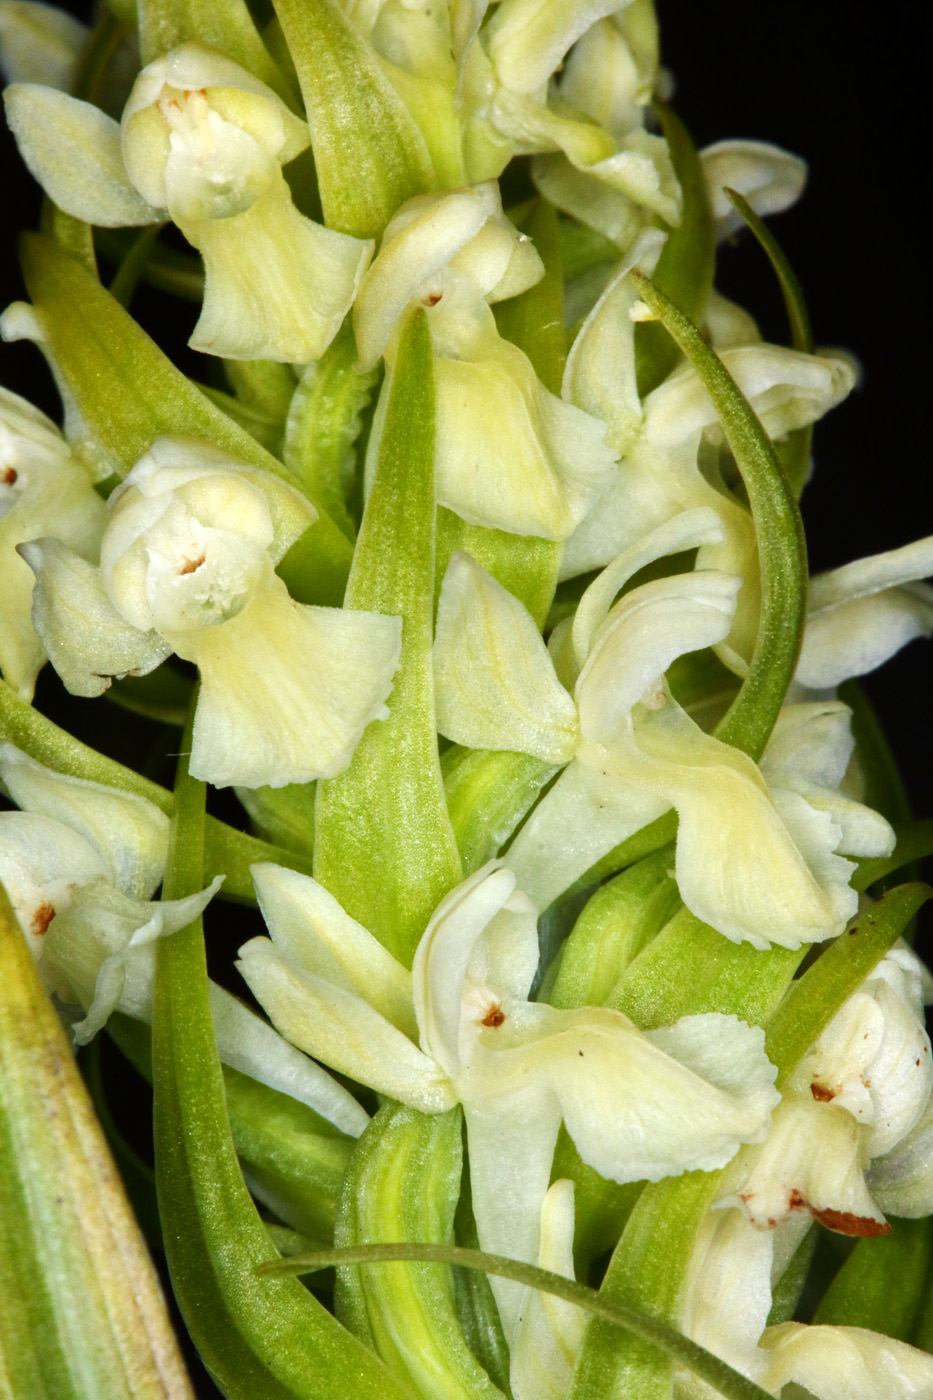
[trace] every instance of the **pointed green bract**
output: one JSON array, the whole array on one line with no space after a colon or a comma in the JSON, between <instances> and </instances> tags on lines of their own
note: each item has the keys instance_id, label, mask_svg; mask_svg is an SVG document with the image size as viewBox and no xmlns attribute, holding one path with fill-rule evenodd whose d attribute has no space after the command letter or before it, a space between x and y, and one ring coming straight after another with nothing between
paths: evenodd
<instances>
[{"instance_id":1,"label":"pointed green bract","mask_svg":"<svg viewBox=\"0 0 933 1400\"><path fill-rule=\"evenodd\" d=\"M511 836L544 787L557 770L543 761L526 754L494 750L473 750L454 744L443 756L442 765L448 808L465 874L471 874L496 855Z\"/></svg>"},{"instance_id":2,"label":"pointed green bract","mask_svg":"<svg viewBox=\"0 0 933 1400\"><path fill-rule=\"evenodd\" d=\"M159 944L156 963L152 1047L156 1181L170 1274L179 1305L205 1363L230 1400L318 1400L323 1393L335 1400L402 1400L385 1369L296 1280L260 1280L255 1268L278 1257L244 1182L237 1159L226 1110L223 1079L212 1027L201 919ZM202 886L205 785L188 777L186 750L190 749L190 721L186 731L176 788L164 898Z\"/></svg>"},{"instance_id":3,"label":"pointed green bract","mask_svg":"<svg viewBox=\"0 0 933 1400\"><path fill-rule=\"evenodd\" d=\"M350 25L335 0L276 0L276 10L296 69L309 122L324 219L328 227L362 238L379 237L397 208L407 200L434 187L436 180L424 141L408 111L380 69L373 51Z\"/></svg>"},{"instance_id":4,"label":"pointed green bract","mask_svg":"<svg viewBox=\"0 0 933 1400\"><path fill-rule=\"evenodd\" d=\"M717 737L758 759L765 747L796 669L806 616L807 561L801 519L780 463L757 417L723 365L692 322L649 279L636 271L632 273L641 296L686 356L703 383L717 411L727 443L734 456L749 497L756 534L761 577L761 612L758 632L749 670L737 697L716 730Z\"/></svg>"},{"instance_id":5,"label":"pointed green bract","mask_svg":"<svg viewBox=\"0 0 933 1400\"><path fill-rule=\"evenodd\" d=\"M701 317L712 281L714 268L714 228L707 190L699 157L688 132L674 112L662 102L657 107L664 135L669 142L672 160L683 194L683 213L680 225L667 231L667 238L654 273L654 281L686 315L695 321ZM638 393L642 399L670 373L677 361L677 349L658 324L643 323L636 326L634 339Z\"/></svg>"},{"instance_id":6,"label":"pointed green bract","mask_svg":"<svg viewBox=\"0 0 933 1400\"><path fill-rule=\"evenodd\" d=\"M643 1311L615 1303L590 1287L543 1268L498 1255L464 1247L446 1245L393 1243L343 1247L285 1259L276 1264L262 1267L262 1273L311 1273L332 1266L402 1262L446 1263L476 1270L554 1295L587 1311L595 1318L606 1320L614 1328L621 1328L650 1340L729 1400L768 1400L769 1393L669 1325Z\"/></svg>"},{"instance_id":7,"label":"pointed green bract","mask_svg":"<svg viewBox=\"0 0 933 1400\"><path fill-rule=\"evenodd\" d=\"M4 893L0 888L0 1215L4 1223L0 1236L0 1385L5 1395L42 1400L77 1400L93 1394L120 1400L193 1400L153 1268L60 1024L41 983L37 968Z\"/></svg>"},{"instance_id":8,"label":"pointed green bract","mask_svg":"<svg viewBox=\"0 0 933 1400\"><path fill-rule=\"evenodd\" d=\"M857 917L849 929L825 949L807 971L797 980L766 1027L766 1053L778 1069L777 1087L784 1083L811 1044L895 942L915 913L933 894L929 887L918 882L897 887Z\"/></svg>"},{"instance_id":9,"label":"pointed green bract","mask_svg":"<svg viewBox=\"0 0 933 1400\"><path fill-rule=\"evenodd\" d=\"M382 390L389 395L375 475L363 518L347 593L346 606L402 617L401 664L388 700L389 717L366 730L345 773L318 786L314 875L337 898L346 910L408 967L431 912L461 876L459 856L446 807L437 748L431 648L434 571L434 405L430 337L423 312L414 311L403 330L391 382Z\"/></svg>"},{"instance_id":10,"label":"pointed green bract","mask_svg":"<svg viewBox=\"0 0 933 1400\"><path fill-rule=\"evenodd\" d=\"M336 1235L337 1247L402 1240L452 1244L455 1211L460 1188L462 1161L462 1123L459 1109L429 1117L403 1105L391 1104L384 1107L358 1144L345 1177ZM428 1400L505 1400L468 1347L454 1304L453 1280L448 1266L418 1263L396 1269L342 1270L338 1287L338 1310L342 1293L349 1316L372 1341L390 1369Z\"/></svg>"},{"instance_id":11,"label":"pointed green bract","mask_svg":"<svg viewBox=\"0 0 933 1400\"><path fill-rule=\"evenodd\" d=\"M767 255L778 279L790 324L793 349L812 354L815 348L807 307L800 283L776 239L745 198L734 190L726 189L725 193ZM813 425L809 424L790 433L778 449L793 495L799 499L808 478L813 431Z\"/></svg>"},{"instance_id":12,"label":"pointed green bract","mask_svg":"<svg viewBox=\"0 0 933 1400\"><path fill-rule=\"evenodd\" d=\"M51 354L92 433L125 475L161 435L196 437L218 445L240 461L291 480L284 467L247 432L211 403L172 363L121 306L80 264L52 241L32 234L23 239L22 258L26 283ZM320 516L284 559L280 570L299 601L339 602L349 566L351 546L321 506L313 502Z\"/></svg>"}]
</instances>

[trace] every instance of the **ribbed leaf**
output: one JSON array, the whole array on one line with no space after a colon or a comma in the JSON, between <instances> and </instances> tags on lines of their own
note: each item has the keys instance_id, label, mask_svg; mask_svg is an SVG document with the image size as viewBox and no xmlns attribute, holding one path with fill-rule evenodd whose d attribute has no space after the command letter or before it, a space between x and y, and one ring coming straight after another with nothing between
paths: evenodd
<instances>
[{"instance_id":1,"label":"ribbed leaf","mask_svg":"<svg viewBox=\"0 0 933 1400\"><path fill-rule=\"evenodd\" d=\"M35 1400L86 1400L90 1395L125 1400L192 1400L190 1390L148 1254L58 1019L44 991L34 961L4 893L0 887L0 1220L0 1391L6 1396Z\"/></svg>"},{"instance_id":2,"label":"ribbed leaf","mask_svg":"<svg viewBox=\"0 0 933 1400\"><path fill-rule=\"evenodd\" d=\"M462 1131L460 1110L428 1116L401 1105L386 1105L361 1138L345 1177L336 1234L338 1247L400 1240L452 1244L462 1165ZM349 1317L366 1319L364 1329L389 1367L427 1400L502 1400L502 1395L468 1347L456 1312L452 1273L445 1265L417 1263L390 1270L379 1268L341 1271L338 1293L349 1294Z\"/></svg>"}]
</instances>

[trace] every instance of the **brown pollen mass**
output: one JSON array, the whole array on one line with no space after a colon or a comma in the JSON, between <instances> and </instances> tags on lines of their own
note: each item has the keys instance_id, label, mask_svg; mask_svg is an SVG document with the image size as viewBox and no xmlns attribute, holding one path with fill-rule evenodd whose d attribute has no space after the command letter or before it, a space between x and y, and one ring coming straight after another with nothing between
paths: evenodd
<instances>
[{"instance_id":1,"label":"brown pollen mass","mask_svg":"<svg viewBox=\"0 0 933 1400\"><path fill-rule=\"evenodd\" d=\"M178 570L178 576L184 576L189 575L198 570L204 564L206 556L202 553L199 558L192 560L186 559Z\"/></svg>"},{"instance_id":2,"label":"brown pollen mass","mask_svg":"<svg viewBox=\"0 0 933 1400\"><path fill-rule=\"evenodd\" d=\"M439 303L442 298L443 293L438 292L428 294L423 300L423 304L428 307L432 307Z\"/></svg>"},{"instance_id":3,"label":"brown pollen mass","mask_svg":"<svg viewBox=\"0 0 933 1400\"><path fill-rule=\"evenodd\" d=\"M490 1006L480 1024L488 1028L498 1028L505 1022L506 1015L499 1004L495 1003Z\"/></svg>"},{"instance_id":4,"label":"brown pollen mass","mask_svg":"<svg viewBox=\"0 0 933 1400\"><path fill-rule=\"evenodd\" d=\"M45 901L38 906L33 915L30 926L31 932L35 935L44 935L56 914L54 906L49 901Z\"/></svg>"},{"instance_id":5,"label":"brown pollen mass","mask_svg":"<svg viewBox=\"0 0 933 1400\"><path fill-rule=\"evenodd\" d=\"M14 485L18 479L18 472L12 467L6 467L0 476L0 481L4 484L10 486Z\"/></svg>"},{"instance_id":6,"label":"brown pollen mass","mask_svg":"<svg viewBox=\"0 0 933 1400\"><path fill-rule=\"evenodd\" d=\"M812 1097L821 1102L830 1102L836 1095L835 1091L815 1082L810 1085Z\"/></svg>"}]
</instances>

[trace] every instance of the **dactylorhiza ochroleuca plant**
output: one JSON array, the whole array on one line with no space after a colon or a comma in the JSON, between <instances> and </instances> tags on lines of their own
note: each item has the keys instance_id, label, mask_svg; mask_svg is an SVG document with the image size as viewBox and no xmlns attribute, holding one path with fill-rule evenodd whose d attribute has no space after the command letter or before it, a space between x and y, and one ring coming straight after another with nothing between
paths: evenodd
<instances>
[{"instance_id":1,"label":"dactylorhiza ochroleuca plant","mask_svg":"<svg viewBox=\"0 0 933 1400\"><path fill-rule=\"evenodd\" d=\"M262 34L241 1L114 3L93 30L34 0L0 0L6 113L25 163L48 196L42 234L23 243L28 297L0 316L4 339L36 342L62 396L63 429L21 397L0 389L0 786L14 809L0 813L3 951L0 1000L0 1206L25 1226L0 1247L0 1370L15 1387L123 1397L189 1394L155 1285L121 1282L127 1235L91 1228L93 1189L60 1183L102 1179L105 1149L56 1135L71 1117L34 1065L72 1065L62 1042L29 1040L50 997L74 1048L106 1032L153 1084L159 1230L183 1317L224 1395L351 1400L660 1400L777 1394L790 1382L822 1400L933 1397L928 1281L933 1257L933 1066L922 1011L930 976L904 938L925 888L890 876L930 849L929 828L905 819L886 749L854 681L933 628L933 539L923 539L808 579L796 501L812 470L810 430L856 386L855 361L812 344L799 287L761 220L801 197L804 161L764 142L722 140L698 153L671 108L652 0L282 1ZM793 348L764 342L751 315L716 290L716 247L748 225L772 259L792 318ZM189 380L126 311L140 279L198 302L190 343L205 369ZM279 1276L284 1259L337 1241L334 1299ZM80 743L84 711L67 694L112 707L113 756ZM374 1243L436 1250L431 1262L340 1264ZM827 1230L859 1241L838 1270L819 1252L800 1305L816 1237ZM232 900L253 908L235 927L238 962L219 969ZM52 723L38 678L47 660L66 690ZM205 815L206 788L235 788L234 799ZM181 757L174 789L153 746ZM155 1391L133 1377L174 1376Z\"/></svg>"}]
</instances>

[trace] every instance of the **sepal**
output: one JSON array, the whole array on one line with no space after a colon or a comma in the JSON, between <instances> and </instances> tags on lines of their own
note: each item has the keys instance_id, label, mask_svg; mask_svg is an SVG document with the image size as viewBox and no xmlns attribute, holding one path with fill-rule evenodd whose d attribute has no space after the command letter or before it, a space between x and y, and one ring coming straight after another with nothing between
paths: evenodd
<instances>
[{"instance_id":1,"label":"sepal","mask_svg":"<svg viewBox=\"0 0 933 1400\"><path fill-rule=\"evenodd\" d=\"M807 165L800 157L771 144L746 140L725 140L704 148L699 155L708 189L718 236L723 239L743 227L743 220L724 192L726 188L733 189L747 200L760 217L781 212L795 204L802 194L807 180Z\"/></svg>"},{"instance_id":2,"label":"sepal","mask_svg":"<svg viewBox=\"0 0 933 1400\"><path fill-rule=\"evenodd\" d=\"M920 581L933 573L933 535L893 550L859 560L813 578L810 584L807 626L795 680L809 689L823 690L876 669L915 637L933 635L933 588Z\"/></svg>"},{"instance_id":3,"label":"sepal","mask_svg":"<svg viewBox=\"0 0 933 1400\"><path fill-rule=\"evenodd\" d=\"M65 92L71 91L81 57L90 34L89 28L65 10L36 0L0 0L0 66L9 83L38 83Z\"/></svg>"},{"instance_id":4,"label":"sepal","mask_svg":"<svg viewBox=\"0 0 933 1400\"><path fill-rule=\"evenodd\" d=\"M163 215L140 195L128 176L123 162L119 123L94 106L55 89L36 84L13 84L4 91L7 118L26 166L57 206L76 218L103 227L141 226L159 222Z\"/></svg>"}]
</instances>

